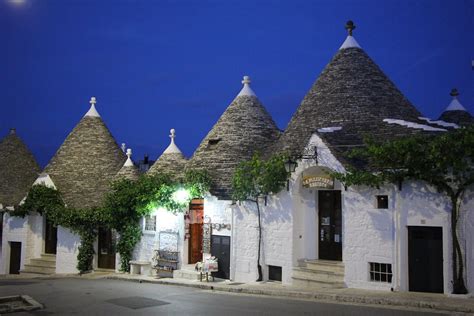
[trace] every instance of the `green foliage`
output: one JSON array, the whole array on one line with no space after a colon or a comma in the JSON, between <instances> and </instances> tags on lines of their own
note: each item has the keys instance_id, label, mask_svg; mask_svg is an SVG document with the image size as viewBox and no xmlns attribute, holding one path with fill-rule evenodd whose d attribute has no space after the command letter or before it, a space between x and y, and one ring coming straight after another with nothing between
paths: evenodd
<instances>
[{"instance_id":1,"label":"green foliage","mask_svg":"<svg viewBox=\"0 0 474 316\"><path fill-rule=\"evenodd\" d=\"M110 227L114 229L118 232L120 237L117 246L117 250L120 254L121 258L121 263L120 270L125 272L129 270L129 261L131 260L134 247L140 241L141 235L140 219L151 214L156 208L162 208L174 213L181 212L188 207L191 198L196 197L201 197L209 188L210 179L206 171L188 171L186 174L186 180L185 184L178 184L173 182L169 176L163 174L150 176L150 175L141 176L137 181L133 181L126 179L119 180L112 183L110 192L106 197L102 211L108 220ZM190 193L189 198L184 201L176 201L173 197L174 193L181 188L187 189Z\"/></svg>"},{"instance_id":2,"label":"green foliage","mask_svg":"<svg viewBox=\"0 0 474 316\"><path fill-rule=\"evenodd\" d=\"M235 172L232 181L233 190L232 195L233 199L237 201L242 201L249 200L255 202L257 211L258 225L258 242L257 265L258 277L257 281L262 281L263 277L262 268L260 263L262 236L260 207L259 202L259 198L266 197L270 194L278 193L284 186L288 176L284 164L286 157L282 155L274 156L267 160L263 160L259 153L255 153L249 161L244 161L240 163Z\"/></svg>"},{"instance_id":3,"label":"green foliage","mask_svg":"<svg viewBox=\"0 0 474 316\"><path fill-rule=\"evenodd\" d=\"M31 187L27 196L23 204L18 207L18 211L11 212L11 216L24 216L31 212L36 212L43 215L57 226L63 226L78 234L81 238L81 243L78 254L78 270L82 273L91 270L94 252L93 243L97 236L97 230L98 226L107 225L109 218L99 209L75 209L66 207L62 199L59 191L55 189L42 184L38 184Z\"/></svg>"},{"instance_id":4,"label":"green foliage","mask_svg":"<svg viewBox=\"0 0 474 316\"><path fill-rule=\"evenodd\" d=\"M284 155L276 155L267 160L263 160L258 152L249 160L241 162L235 172L232 181L233 192L232 196L234 200L239 201L252 200L256 200L260 197L264 197L273 194L278 193L285 185L288 175L284 167L285 157Z\"/></svg>"},{"instance_id":5,"label":"green foliage","mask_svg":"<svg viewBox=\"0 0 474 316\"><path fill-rule=\"evenodd\" d=\"M190 194L190 198L203 198L204 194L208 192L210 188L211 180L210 176L206 170L187 170L185 174L185 187Z\"/></svg>"},{"instance_id":6,"label":"green foliage","mask_svg":"<svg viewBox=\"0 0 474 316\"><path fill-rule=\"evenodd\" d=\"M149 215L156 208L164 208L174 213L179 212L187 207L191 198L200 197L209 190L210 178L206 171L191 171L186 172L186 184L173 183L168 175L141 176L137 181L121 179L112 183L110 191L107 195L102 207L89 209L74 209L66 207L58 190L42 185L35 185L31 187L24 203L11 213L11 215L24 217L30 212L37 212L45 216L57 226L63 226L78 234L81 239L78 256L78 269L81 273L92 270L94 251L93 244L97 237L99 226L114 229L119 233L120 238L117 245L117 249L121 256L121 271L129 271L129 263L134 248L141 238L141 232L140 221L142 217ZM186 188L190 193L189 199L182 201L176 201L172 195L180 188Z\"/></svg>"},{"instance_id":7,"label":"green foliage","mask_svg":"<svg viewBox=\"0 0 474 316\"><path fill-rule=\"evenodd\" d=\"M368 162L368 170L351 169L345 174L337 173L333 176L346 185L365 185L377 187L385 183L395 183L400 186L404 180L421 180L434 187L440 192L445 194L451 200L451 218L453 277L453 293L462 294L467 292L463 277L463 256L457 234L457 226L462 196L466 189L474 184L474 125L434 136L425 136L421 135L408 137L380 144L372 140L366 141L366 147L352 152L349 158L356 158Z\"/></svg>"}]
</instances>

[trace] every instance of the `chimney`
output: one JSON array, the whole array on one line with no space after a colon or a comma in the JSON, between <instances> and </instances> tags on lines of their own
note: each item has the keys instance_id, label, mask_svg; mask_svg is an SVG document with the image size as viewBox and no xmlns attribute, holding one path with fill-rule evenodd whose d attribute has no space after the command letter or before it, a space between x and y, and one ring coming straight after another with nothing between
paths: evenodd
<instances>
[{"instance_id":1,"label":"chimney","mask_svg":"<svg viewBox=\"0 0 474 316\"><path fill-rule=\"evenodd\" d=\"M145 154L144 157L143 164L148 165L149 161L149 159L148 154Z\"/></svg>"}]
</instances>

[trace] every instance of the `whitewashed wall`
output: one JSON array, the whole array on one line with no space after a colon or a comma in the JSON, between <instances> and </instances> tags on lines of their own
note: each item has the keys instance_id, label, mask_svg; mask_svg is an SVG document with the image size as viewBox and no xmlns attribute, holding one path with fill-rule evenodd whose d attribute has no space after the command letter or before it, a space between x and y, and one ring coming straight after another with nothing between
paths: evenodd
<instances>
[{"instance_id":1,"label":"whitewashed wall","mask_svg":"<svg viewBox=\"0 0 474 316\"><path fill-rule=\"evenodd\" d=\"M162 246L165 248L174 247L174 242L166 238L161 239L163 244L161 245L160 246L159 231L178 232L178 250L180 253L180 265L183 261L184 226L183 213L172 214L172 213L162 209L154 211L152 215L157 215L156 224L156 231L145 231L144 219L142 219L142 236L140 241L135 248L132 256L134 260L147 261L151 262L154 254L154 250L158 249Z\"/></svg>"},{"instance_id":2,"label":"whitewashed wall","mask_svg":"<svg viewBox=\"0 0 474 316\"><path fill-rule=\"evenodd\" d=\"M56 273L63 274L69 274L80 273L77 269L77 262L78 249L81 243L80 236L72 232L68 229L60 226L58 226L57 231L57 242L56 265Z\"/></svg>"},{"instance_id":3,"label":"whitewashed wall","mask_svg":"<svg viewBox=\"0 0 474 316\"><path fill-rule=\"evenodd\" d=\"M43 250L43 217L37 214L32 214L23 218L10 216L6 212L3 218L2 259L0 263L0 274L9 274L10 250L10 246L9 242L21 242L21 264L20 269L24 269L24 264L29 262L30 259L39 257Z\"/></svg>"}]
</instances>

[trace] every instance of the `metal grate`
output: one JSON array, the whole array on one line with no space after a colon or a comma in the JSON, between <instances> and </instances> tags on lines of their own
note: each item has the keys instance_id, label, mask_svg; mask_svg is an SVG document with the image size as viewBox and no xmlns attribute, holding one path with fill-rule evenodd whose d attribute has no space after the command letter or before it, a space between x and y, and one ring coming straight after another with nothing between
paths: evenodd
<instances>
[{"instance_id":1,"label":"metal grate","mask_svg":"<svg viewBox=\"0 0 474 316\"><path fill-rule=\"evenodd\" d=\"M392 281L392 266L391 264L370 262L369 264L370 270L370 281L381 282L391 283Z\"/></svg>"},{"instance_id":2,"label":"metal grate","mask_svg":"<svg viewBox=\"0 0 474 316\"><path fill-rule=\"evenodd\" d=\"M148 231L156 231L156 215L154 216L146 216L145 219L145 230Z\"/></svg>"}]
</instances>

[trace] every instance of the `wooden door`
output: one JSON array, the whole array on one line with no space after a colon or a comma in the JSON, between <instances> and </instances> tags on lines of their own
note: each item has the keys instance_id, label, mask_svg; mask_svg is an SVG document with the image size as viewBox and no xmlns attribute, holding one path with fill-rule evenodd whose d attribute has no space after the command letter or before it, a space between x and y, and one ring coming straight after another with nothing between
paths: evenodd
<instances>
[{"instance_id":1,"label":"wooden door","mask_svg":"<svg viewBox=\"0 0 474 316\"><path fill-rule=\"evenodd\" d=\"M202 261L202 254L203 232L203 224L201 223L196 223L194 224L190 224L189 257L189 264L193 264L199 261Z\"/></svg>"},{"instance_id":2,"label":"wooden door","mask_svg":"<svg viewBox=\"0 0 474 316\"><path fill-rule=\"evenodd\" d=\"M319 213L319 259L341 261L342 259L342 219L341 212L341 192L336 190L332 190L330 191L319 191L318 195L319 205L318 209Z\"/></svg>"},{"instance_id":3,"label":"wooden door","mask_svg":"<svg viewBox=\"0 0 474 316\"><path fill-rule=\"evenodd\" d=\"M10 242L10 262L9 273L12 274L19 274L21 263L21 242Z\"/></svg>"},{"instance_id":4,"label":"wooden door","mask_svg":"<svg viewBox=\"0 0 474 316\"><path fill-rule=\"evenodd\" d=\"M54 224L50 221L46 219L45 228L45 253L50 254L56 254L57 244L57 227L53 225Z\"/></svg>"},{"instance_id":5,"label":"wooden door","mask_svg":"<svg viewBox=\"0 0 474 316\"><path fill-rule=\"evenodd\" d=\"M410 226L408 229L408 242L409 264L409 291L423 292L444 293L443 274L443 258L442 235L442 227L432 227Z\"/></svg>"},{"instance_id":6,"label":"wooden door","mask_svg":"<svg viewBox=\"0 0 474 316\"><path fill-rule=\"evenodd\" d=\"M98 268L107 269L115 269L115 259L116 255L115 251L114 238L113 231L109 229L99 228L98 239Z\"/></svg>"},{"instance_id":7,"label":"wooden door","mask_svg":"<svg viewBox=\"0 0 474 316\"><path fill-rule=\"evenodd\" d=\"M195 199L191 201L190 208L190 217L189 232L190 234L188 248L188 260L189 264L193 264L199 261L202 261L203 247L203 230L204 208L203 199Z\"/></svg>"},{"instance_id":8,"label":"wooden door","mask_svg":"<svg viewBox=\"0 0 474 316\"><path fill-rule=\"evenodd\" d=\"M213 275L219 278L226 279L230 278L230 236L224 236L212 235L211 242L211 254L218 259L218 272Z\"/></svg>"}]
</instances>

